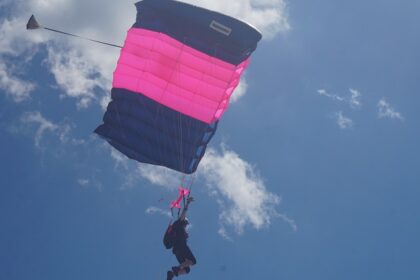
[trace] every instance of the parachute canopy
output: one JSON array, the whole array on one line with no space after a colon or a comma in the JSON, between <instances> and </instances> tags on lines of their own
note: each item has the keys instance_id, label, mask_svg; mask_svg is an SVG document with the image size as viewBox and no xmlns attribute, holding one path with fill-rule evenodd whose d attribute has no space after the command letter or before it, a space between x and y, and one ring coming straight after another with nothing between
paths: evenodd
<instances>
[{"instance_id":1,"label":"parachute canopy","mask_svg":"<svg viewBox=\"0 0 420 280\"><path fill-rule=\"evenodd\" d=\"M195 171L205 151L206 147L216 130L218 121L228 107L230 97L239 82L241 75L249 63L249 57L256 48L261 35L255 28L243 22L228 16L181 2L170 0L144 0L137 3L137 20L128 33L115 70L111 95L112 99L103 118L103 123L94 131L106 140L114 147L127 156L140 162L164 166L188 174Z\"/></svg>"}]
</instances>

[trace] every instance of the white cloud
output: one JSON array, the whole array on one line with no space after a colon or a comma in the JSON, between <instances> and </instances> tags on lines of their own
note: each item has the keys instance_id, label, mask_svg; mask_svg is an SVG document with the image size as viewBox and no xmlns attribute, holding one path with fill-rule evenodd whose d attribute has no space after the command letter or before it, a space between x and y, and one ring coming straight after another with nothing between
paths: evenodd
<instances>
[{"instance_id":1,"label":"white cloud","mask_svg":"<svg viewBox=\"0 0 420 280\"><path fill-rule=\"evenodd\" d=\"M225 227L221 227L218 231L218 234L222 237L227 240L232 241L232 239L227 232Z\"/></svg>"},{"instance_id":2,"label":"white cloud","mask_svg":"<svg viewBox=\"0 0 420 280\"><path fill-rule=\"evenodd\" d=\"M35 83L25 81L13 75L13 66L0 62L0 89L4 91L6 95L12 98L16 102L21 102L30 99L30 94L35 88Z\"/></svg>"},{"instance_id":3,"label":"white cloud","mask_svg":"<svg viewBox=\"0 0 420 280\"><path fill-rule=\"evenodd\" d=\"M230 102L233 103L237 101L242 97L244 96L247 90L248 85L247 84L245 77L242 77L240 82L232 95L230 99Z\"/></svg>"},{"instance_id":4,"label":"white cloud","mask_svg":"<svg viewBox=\"0 0 420 280\"><path fill-rule=\"evenodd\" d=\"M27 56L31 56L38 50L36 46L40 43L46 42L48 38L48 34L44 32L26 32L26 22L29 18L24 18L28 14L20 14L20 16L18 11L13 18L6 18L0 19L0 36L3 40L0 40L0 56L12 56L16 57L20 55Z\"/></svg>"},{"instance_id":5,"label":"white cloud","mask_svg":"<svg viewBox=\"0 0 420 280\"><path fill-rule=\"evenodd\" d=\"M41 45L48 51L47 66L53 75L59 88L63 90L62 96L68 96L76 99L79 108L85 108L95 101L102 105L104 96L109 96L112 76L119 50L114 48L93 45L83 41L43 30L26 31L26 23L31 13L35 14L40 23L52 28L111 41L122 42L127 30L135 19L135 9L133 3L117 3L113 1L78 1L48 0L38 1L37 0L10 2L9 6L14 11L10 17L1 21L0 32L2 39L0 43L0 58L9 65L17 61L30 60ZM7 68L7 77L12 77L12 72ZM95 88L102 89L99 94L94 92ZM101 5L101 10L97 9L96 5ZM121 13L115 13L116 9Z\"/></svg>"},{"instance_id":6,"label":"white cloud","mask_svg":"<svg viewBox=\"0 0 420 280\"><path fill-rule=\"evenodd\" d=\"M150 164L139 164L137 169L138 175L144 178L154 185L160 186L172 189L176 189L180 184L184 180L181 178L185 176L180 174L180 173L165 167L149 165Z\"/></svg>"},{"instance_id":7,"label":"white cloud","mask_svg":"<svg viewBox=\"0 0 420 280\"><path fill-rule=\"evenodd\" d=\"M112 159L114 160L116 169L121 168L128 173L124 178L124 183L120 186L120 190L125 190L130 189L138 185L140 180L146 180L153 185L165 188L172 191L177 189L182 183L188 184L189 182L187 176L165 167L136 162L130 159L108 144L104 142L103 146L105 150L109 151Z\"/></svg>"},{"instance_id":8,"label":"white cloud","mask_svg":"<svg viewBox=\"0 0 420 280\"><path fill-rule=\"evenodd\" d=\"M317 90L317 91L319 95L327 97L334 100L340 101L341 102L346 100L343 97L333 94L328 93L325 89L321 89Z\"/></svg>"},{"instance_id":9,"label":"white cloud","mask_svg":"<svg viewBox=\"0 0 420 280\"><path fill-rule=\"evenodd\" d=\"M319 95L324 96L333 100L346 103L353 109L359 109L362 105L360 100L361 96L361 94L358 90L350 88L349 91L351 95L347 98L336 94L332 94L328 92L324 89L318 89L317 91Z\"/></svg>"},{"instance_id":10,"label":"white cloud","mask_svg":"<svg viewBox=\"0 0 420 280\"><path fill-rule=\"evenodd\" d=\"M77 179L77 183L81 186L85 188L93 188L100 192L104 191L103 190L103 184L98 180L97 179L94 173L96 172L94 171L92 175L88 176L90 178L81 178ZM92 171L91 169L88 170Z\"/></svg>"},{"instance_id":11,"label":"white cloud","mask_svg":"<svg viewBox=\"0 0 420 280\"><path fill-rule=\"evenodd\" d=\"M382 98L378 103L378 105L377 105L379 110L378 113L378 117L380 118L384 118L397 119L403 121L404 119L401 113L397 112L385 99L386 98Z\"/></svg>"},{"instance_id":12,"label":"white cloud","mask_svg":"<svg viewBox=\"0 0 420 280\"><path fill-rule=\"evenodd\" d=\"M360 108L362 105L360 100L361 96L361 94L358 90L352 89L350 88L349 90L351 94L351 96L349 102L351 107L355 109Z\"/></svg>"},{"instance_id":13,"label":"white cloud","mask_svg":"<svg viewBox=\"0 0 420 280\"><path fill-rule=\"evenodd\" d=\"M79 185L83 186L87 186L89 183L89 179L83 178L79 179L77 181Z\"/></svg>"},{"instance_id":14,"label":"white cloud","mask_svg":"<svg viewBox=\"0 0 420 280\"><path fill-rule=\"evenodd\" d=\"M6 6L10 4L10 0L2 0L2 2L0 2L0 8Z\"/></svg>"},{"instance_id":15,"label":"white cloud","mask_svg":"<svg viewBox=\"0 0 420 280\"><path fill-rule=\"evenodd\" d=\"M37 126L37 129L35 135L34 141L37 148L42 148L41 144L42 140L46 134L51 133L55 137L62 143L69 143L75 145L85 144L84 140L77 139L70 137L71 125L66 123L57 124L43 117L41 113L37 111L33 112L26 112L21 116L20 121L24 124Z\"/></svg>"},{"instance_id":16,"label":"white cloud","mask_svg":"<svg viewBox=\"0 0 420 280\"><path fill-rule=\"evenodd\" d=\"M345 129L350 128L353 126L353 120L343 115L343 114L341 111L336 114L337 119L337 123L341 129Z\"/></svg>"},{"instance_id":17,"label":"white cloud","mask_svg":"<svg viewBox=\"0 0 420 280\"><path fill-rule=\"evenodd\" d=\"M21 122L25 123L26 124L33 124L38 125L38 127L35 136L35 146L40 148L40 144L43 136L46 132L54 132L58 130L59 126L46 119L42 116L40 112L26 112L21 118Z\"/></svg>"},{"instance_id":18,"label":"white cloud","mask_svg":"<svg viewBox=\"0 0 420 280\"><path fill-rule=\"evenodd\" d=\"M274 216L281 219L288 224L289 224L290 227L295 231L297 231L298 227L296 221L291 218L287 216L287 215L283 213L278 213L280 214L274 215Z\"/></svg>"},{"instance_id":19,"label":"white cloud","mask_svg":"<svg viewBox=\"0 0 420 280\"><path fill-rule=\"evenodd\" d=\"M105 111L108 105L111 100L111 95L105 95L101 98L100 99L99 104L100 102L100 107Z\"/></svg>"},{"instance_id":20,"label":"white cloud","mask_svg":"<svg viewBox=\"0 0 420 280\"><path fill-rule=\"evenodd\" d=\"M25 100L29 100L31 92L36 88L36 85L32 82L24 80L24 70L27 65L26 63L32 58L37 49L33 44L43 41L42 37L36 35L27 37L22 36L22 32L25 28L25 24L18 18L11 19L3 18L0 21L0 47L0 89L16 102L21 102ZM4 6L8 5L12 2L8 3L3 3Z\"/></svg>"},{"instance_id":21,"label":"white cloud","mask_svg":"<svg viewBox=\"0 0 420 280\"><path fill-rule=\"evenodd\" d=\"M278 213L276 208L280 203L280 197L268 191L262 179L257 173L252 165L240 158L238 154L225 148L220 152L210 148L200 164L200 175L203 176L212 194L217 200L221 208L220 218L221 228L219 232L223 236L227 236L227 232L226 227L233 227L237 234L241 234L246 226L250 225L256 229L260 229L269 226L273 218L279 217L286 221L295 229L296 227L293 221L284 219L286 216Z\"/></svg>"},{"instance_id":22,"label":"white cloud","mask_svg":"<svg viewBox=\"0 0 420 280\"><path fill-rule=\"evenodd\" d=\"M77 104L79 108L87 108L95 97L94 91L97 87L106 90L103 86L103 84L94 62L87 60L80 53L75 50L61 51L55 47L50 47L48 50L48 63L51 71L54 76L58 86L64 90L67 96L75 98L79 101Z\"/></svg>"},{"instance_id":23,"label":"white cloud","mask_svg":"<svg viewBox=\"0 0 420 280\"><path fill-rule=\"evenodd\" d=\"M153 206L148 208L147 208L145 212L148 214L152 215L155 214L159 214L164 216L170 218L172 217L171 212L166 210L160 209L162 208L154 207Z\"/></svg>"},{"instance_id":24,"label":"white cloud","mask_svg":"<svg viewBox=\"0 0 420 280\"><path fill-rule=\"evenodd\" d=\"M107 151L108 150L110 153L111 157L115 162L115 166L116 168L120 167L127 168L127 167L129 160L127 157L111 146L108 143L104 142L103 145Z\"/></svg>"},{"instance_id":25,"label":"white cloud","mask_svg":"<svg viewBox=\"0 0 420 280\"><path fill-rule=\"evenodd\" d=\"M286 0L237 0L233 1L211 0L190 0L188 1L184 1L195 5L200 6L226 14L235 17L239 18L251 24L261 31L266 39L272 38L280 32L286 31L290 29L290 25L288 21Z\"/></svg>"}]
</instances>

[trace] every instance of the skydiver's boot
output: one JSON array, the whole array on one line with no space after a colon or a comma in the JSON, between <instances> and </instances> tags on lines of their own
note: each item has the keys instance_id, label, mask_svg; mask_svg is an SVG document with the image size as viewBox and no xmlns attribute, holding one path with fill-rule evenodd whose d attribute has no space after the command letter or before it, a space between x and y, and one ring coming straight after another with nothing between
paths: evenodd
<instances>
[{"instance_id":1,"label":"skydiver's boot","mask_svg":"<svg viewBox=\"0 0 420 280\"><path fill-rule=\"evenodd\" d=\"M179 276L184 274L188 274L190 272L190 268L188 267L182 267L182 265L178 266L176 266L172 267L173 274L178 277Z\"/></svg>"},{"instance_id":2,"label":"skydiver's boot","mask_svg":"<svg viewBox=\"0 0 420 280\"><path fill-rule=\"evenodd\" d=\"M167 271L167 280L172 280L174 276L174 273L171 271Z\"/></svg>"},{"instance_id":3,"label":"skydiver's boot","mask_svg":"<svg viewBox=\"0 0 420 280\"><path fill-rule=\"evenodd\" d=\"M172 269L173 275L178 276L178 274L180 270L181 269L177 266L173 266Z\"/></svg>"}]
</instances>

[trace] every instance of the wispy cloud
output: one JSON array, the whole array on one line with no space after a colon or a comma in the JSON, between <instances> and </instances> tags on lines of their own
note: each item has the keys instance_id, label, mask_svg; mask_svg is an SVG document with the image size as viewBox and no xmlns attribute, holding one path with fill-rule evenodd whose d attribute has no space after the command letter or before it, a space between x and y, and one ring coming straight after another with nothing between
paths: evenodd
<instances>
[{"instance_id":1,"label":"wispy cloud","mask_svg":"<svg viewBox=\"0 0 420 280\"><path fill-rule=\"evenodd\" d=\"M103 190L103 184L97 178L95 172L96 174L96 170L88 169L91 174L87 176L84 176L76 180L78 185L79 185L84 188L91 188L95 189L99 192L102 192ZM83 170L86 171L86 169Z\"/></svg>"},{"instance_id":2,"label":"wispy cloud","mask_svg":"<svg viewBox=\"0 0 420 280\"><path fill-rule=\"evenodd\" d=\"M26 62L31 59L36 49L36 47L29 48L30 45L42 41L41 37L33 36L29 36L26 38L22 35L25 25L21 20L14 18L15 19L1 18L0 21L0 45L0 89L15 102L21 102L30 99L30 95L36 87L35 83L31 81L27 81L25 75ZM9 3L3 3L4 6L11 4L11 0Z\"/></svg>"},{"instance_id":3,"label":"wispy cloud","mask_svg":"<svg viewBox=\"0 0 420 280\"><path fill-rule=\"evenodd\" d=\"M323 89L318 89L317 92L320 95L339 102L344 102L348 104L352 109L359 109L362 105L360 98L361 100L361 94L358 90L350 88L349 90L350 96L351 97L345 97L327 92L327 90Z\"/></svg>"},{"instance_id":4,"label":"wispy cloud","mask_svg":"<svg viewBox=\"0 0 420 280\"><path fill-rule=\"evenodd\" d=\"M111 11L108 6L102 4L108 0L96 3L102 5L101 16L92 16L98 13L94 3L83 1L72 2L57 0L50 0L42 1L30 0L26 1L18 0L9 3L9 7L15 12L7 18L2 20L0 28L0 57L5 65L13 65L15 61L30 60L39 49L46 48L48 55L44 64L54 77L56 84L51 86L56 86L62 90L61 97L67 96L76 100L78 108L86 108L95 101L103 106L105 96L109 96L108 92L111 85L112 74L118 55L118 50L99 46L92 49L92 45L74 38L70 40L64 36L41 30L35 31L25 31L25 26L30 14L34 12L43 24L51 27L84 35L88 35L100 39L122 42L129 24L129 18L125 12L124 8L132 10L131 22L135 16L135 10L132 3L123 4L110 1ZM2 88L6 87L10 91L11 81L11 77L17 78L11 68L7 67L2 77L10 77L6 81L2 78ZM21 96L27 96L32 87L20 88L15 87ZM19 81L21 85L29 78L21 66L22 74ZM111 17L115 19L112 23L106 19ZM121 14L115 13L116 5ZM26 85L32 84L26 81ZM127 26L122 26L125 22Z\"/></svg>"},{"instance_id":5,"label":"wispy cloud","mask_svg":"<svg viewBox=\"0 0 420 280\"><path fill-rule=\"evenodd\" d=\"M392 105L387 102L385 98L381 98L383 99L380 99L377 106L378 106L378 117L381 118L397 119L398 120L403 121L404 119L401 113L395 110Z\"/></svg>"},{"instance_id":6,"label":"wispy cloud","mask_svg":"<svg viewBox=\"0 0 420 280\"><path fill-rule=\"evenodd\" d=\"M220 227L218 231L218 234L226 240L231 241L232 241L232 239L226 230L226 228L224 227Z\"/></svg>"},{"instance_id":7,"label":"wispy cloud","mask_svg":"<svg viewBox=\"0 0 420 280\"><path fill-rule=\"evenodd\" d=\"M152 165L148 164L138 163L130 159L106 143L104 143L102 147L109 153L115 164L115 169L120 169L127 173L121 186L120 185L120 190L125 190L130 189L140 184L145 180L153 185L165 188L169 190L176 190L179 185L182 184L184 175L180 173L165 167Z\"/></svg>"},{"instance_id":8,"label":"wispy cloud","mask_svg":"<svg viewBox=\"0 0 420 280\"><path fill-rule=\"evenodd\" d=\"M110 152L111 157L115 162L115 167L117 168L122 167L126 169L128 168L129 159L124 155L117 150L115 149L107 143L105 141L103 144L104 149L105 149Z\"/></svg>"},{"instance_id":9,"label":"wispy cloud","mask_svg":"<svg viewBox=\"0 0 420 280\"><path fill-rule=\"evenodd\" d=\"M58 124L51 121L42 116L42 115L38 110L33 112L27 112L22 115L20 119L21 123L28 125L33 125L37 126L34 140L36 148L42 148L42 140L46 134L51 133L55 137L62 143L70 143L76 145L82 144L85 142L84 140L76 139L70 136L71 125L66 123Z\"/></svg>"},{"instance_id":10,"label":"wispy cloud","mask_svg":"<svg viewBox=\"0 0 420 280\"><path fill-rule=\"evenodd\" d=\"M346 100L344 98L340 96L335 94L331 94L329 93L324 89L321 89L317 90L317 91L319 95L327 97L334 100L340 101L341 102Z\"/></svg>"},{"instance_id":11,"label":"wispy cloud","mask_svg":"<svg viewBox=\"0 0 420 280\"><path fill-rule=\"evenodd\" d=\"M66 131L66 127L64 127L60 129L60 127L42 116L41 113L36 111L36 112L25 112L21 118L21 122L27 124L33 124L38 126L38 127L35 134L35 146L40 148L40 144L43 136L46 132L48 132ZM61 132L58 133L61 134Z\"/></svg>"},{"instance_id":12,"label":"wispy cloud","mask_svg":"<svg viewBox=\"0 0 420 280\"><path fill-rule=\"evenodd\" d=\"M336 113L337 121L338 126L342 129L347 129L352 127L353 125L353 120L343 115L344 114L340 111L341 112Z\"/></svg>"},{"instance_id":13,"label":"wispy cloud","mask_svg":"<svg viewBox=\"0 0 420 280\"><path fill-rule=\"evenodd\" d=\"M172 216L170 212L170 211L165 210L157 207L152 206L152 207L147 208L145 212L148 214L152 215L155 214L159 214L166 217L171 218Z\"/></svg>"},{"instance_id":14,"label":"wispy cloud","mask_svg":"<svg viewBox=\"0 0 420 280\"><path fill-rule=\"evenodd\" d=\"M246 92L248 87L245 77L242 77L240 82L238 86L235 90L230 99L231 104L232 103L237 102L240 98L244 96Z\"/></svg>"},{"instance_id":15,"label":"wispy cloud","mask_svg":"<svg viewBox=\"0 0 420 280\"><path fill-rule=\"evenodd\" d=\"M361 97L361 93L357 90L349 87L349 96L344 97L336 94L332 94L328 92L324 89L318 89L317 92L320 95L349 106L352 109L360 109L362 106ZM349 117L344 115L342 111L338 111L340 112L334 113L334 118L339 128L344 129L348 129L354 126L354 121Z\"/></svg>"},{"instance_id":16,"label":"wispy cloud","mask_svg":"<svg viewBox=\"0 0 420 280\"><path fill-rule=\"evenodd\" d=\"M87 186L89 183L89 179L83 178L81 178L77 180L78 184L82 186Z\"/></svg>"},{"instance_id":17,"label":"wispy cloud","mask_svg":"<svg viewBox=\"0 0 420 280\"><path fill-rule=\"evenodd\" d=\"M0 8L6 6L10 4L10 0L2 0L4 1L0 2Z\"/></svg>"},{"instance_id":18,"label":"wispy cloud","mask_svg":"<svg viewBox=\"0 0 420 280\"><path fill-rule=\"evenodd\" d=\"M361 94L358 90L352 89L350 88L349 90L351 94L351 96L349 100L350 106L355 109L357 109L361 107L362 105L360 100L361 96Z\"/></svg>"},{"instance_id":19,"label":"wispy cloud","mask_svg":"<svg viewBox=\"0 0 420 280\"><path fill-rule=\"evenodd\" d=\"M6 95L12 98L16 102L21 102L30 99L30 94L35 88L35 84L31 82L26 81L14 75L14 67L3 62L0 62L0 89L4 91Z\"/></svg>"},{"instance_id":20,"label":"wispy cloud","mask_svg":"<svg viewBox=\"0 0 420 280\"><path fill-rule=\"evenodd\" d=\"M184 177L180 173L164 167L145 164L140 164L137 169L137 174L149 181L151 183L155 185L167 188L175 189L182 181L182 177Z\"/></svg>"},{"instance_id":21,"label":"wispy cloud","mask_svg":"<svg viewBox=\"0 0 420 280\"><path fill-rule=\"evenodd\" d=\"M0 36L3 40L0 40L0 56L2 56L2 60L9 58L15 58L19 56L29 57L33 55L38 50L37 45L44 42L48 40L47 34L44 32L23 32L26 28L27 14L24 14L18 7L16 14L14 13L12 18L5 17L0 19ZM13 2L11 0L9 5L18 5L17 1Z\"/></svg>"},{"instance_id":22,"label":"wispy cloud","mask_svg":"<svg viewBox=\"0 0 420 280\"><path fill-rule=\"evenodd\" d=\"M22 114L17 123L13 124L8 128L9 132L27 135L33 139L36 151L44 155L52 156L56 160L62 160L67 162L80 173L73 179L75 184L85 188L93 188L100 192L103 190L103 184L101 181L101 171L95 168L88 156L95 148L97 144L94 137L89 137L86 139L81 139L77 138L73 135L74 125L67 120L58 121L54 121L46 117L38 111L31 111Z\"/></svg>"},{"instance_id":23,"label":"wispy cloud","mask_svg":"<svg viewBox=\"0 0 420 280\"><path fill-rule=\"evenodd\" d=\"M263 33L266 38L272 38L280 32L284 32L290 29L290 26L288 18L288 8L285 0L266 0L262 1L248 0L224 1L220 0L186 0L183 1L227 14L231 16L239 18L255 26Z\"/></svg>"},{"instance_id":24,"label":"wispy cloud","mask_svg":"<svg viewBox=\"0 0 420 280\"><path fill-rule=\"evenodd\" d=\"M61 96L63 97L68 96L77 99L77 106L80 108L87 108L96 97L94 90L97 88L101 88L105 91L106 89L101 79L100 74L97 69L95 63L87 59L78 51L69 49L69 50L65 52L61 51L55 47L50 47L48 51L48 62L51 72L54 76L58 86L66 93Z\"/></svg>"},{"instance_id":25,"label":"wispy cloud","mask_svg":"<svg viewBox=\"0 0 420 280\"><path fill-rule=\"evenodd\" d=\"M203 176L212 194L218 202L221 208L220 218L221 226L220 232L227 236L226 226L233 227L237 234L241 234L244 230L245 226L250 225L256 229L260 229L269 226L273 218L278 217L285 218L277 212L276 208L280 203L280 197L268 191L266 185L253 166L239 157L236 153L223 147L220 153L213 149L208 149L201 163L199 174ZM295 221L283 219L287 222L296 230Z\"/></svg>"}]
</instances>

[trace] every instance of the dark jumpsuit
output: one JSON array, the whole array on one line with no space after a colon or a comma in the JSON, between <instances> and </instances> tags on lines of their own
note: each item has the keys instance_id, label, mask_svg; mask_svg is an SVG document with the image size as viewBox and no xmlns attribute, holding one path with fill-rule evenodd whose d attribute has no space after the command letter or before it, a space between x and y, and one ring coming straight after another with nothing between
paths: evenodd
<instances>
[{"instance_id":1,"label":"dark jumpsuit","mask_svg":"<svg viewBox=\"0 0 420 280\"><path fill-rule=\"evenodd\" d=\"M172 229L173 230L175 231L176 235L173 248L173 253L176 257L179 263L181 264L187 259L191 260L193 264L196 264L196 260L195 257L191 251L187 244L188 234L186 231L184 224L183 226L183 221L179 220L178 220L174 222Z\"/></svg>"}]
</instances>

